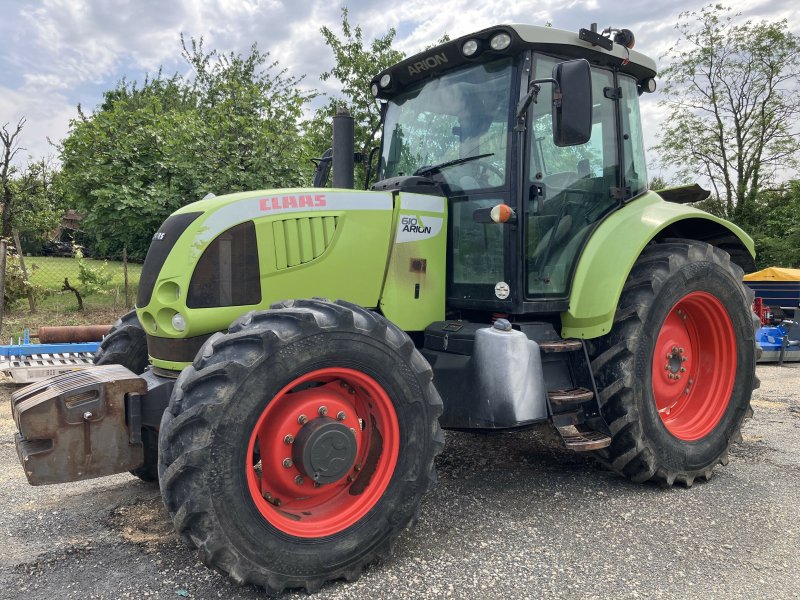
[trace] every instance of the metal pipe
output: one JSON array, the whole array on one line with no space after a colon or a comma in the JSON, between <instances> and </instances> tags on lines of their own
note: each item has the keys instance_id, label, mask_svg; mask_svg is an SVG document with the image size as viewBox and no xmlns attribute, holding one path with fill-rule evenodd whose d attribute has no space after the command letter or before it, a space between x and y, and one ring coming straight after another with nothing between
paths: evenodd
<instances>
[{"instance_id":1,"label":"metal pipe","mask_svg":"<svg viewBox=\"0 0 800 600\"><path fill-rule=\"evenodd\" d=\"M99 341L111 330L111 325L95 325L91 326L70 326L40 327L37 336L40 343L63 343L86 342Z\"/></svg>"},{"instance_id":2,"label":"metal pipe","mask_svg":"<svg viewBox=\"0 0 800 600\"><path fill-rule=\"evenodd\" d=\"M354 120L345 107L339 107L333 121L333 188L354 189L354 156L355 152L354 127Z\"/></svg>"}]
</instances>

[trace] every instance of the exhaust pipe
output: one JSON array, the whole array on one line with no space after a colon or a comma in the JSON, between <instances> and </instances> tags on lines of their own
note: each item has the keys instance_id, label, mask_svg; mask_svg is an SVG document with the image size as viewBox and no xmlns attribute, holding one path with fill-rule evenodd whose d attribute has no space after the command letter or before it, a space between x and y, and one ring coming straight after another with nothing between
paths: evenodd
<instances>
[{"instance_id":1,"label":"exhaust pipe","mask_svg":"<svg viewBox=\"0 0 800 600\"><path fill-rule=\"evenodd\" d=\"M339 107L333 120L333 188L354 189L355 143L354 136L354 120L345 107Z\"/></svg>"}]
</instances>

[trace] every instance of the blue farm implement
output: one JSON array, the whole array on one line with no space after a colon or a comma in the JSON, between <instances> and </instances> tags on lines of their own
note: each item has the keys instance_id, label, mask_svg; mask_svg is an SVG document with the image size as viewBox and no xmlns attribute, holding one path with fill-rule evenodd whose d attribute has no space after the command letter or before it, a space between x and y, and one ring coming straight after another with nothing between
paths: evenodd
<instances>
[{"instance_id":1,"label":"blue farm implement","mask_svg":"<svg viewBox=\"0 0 800 600\"><path fill-rule=\"evenodd\" d=\"M23 336L17 339L17 343L12 339L8 345L0 345L0 370L10 376L15 383L30 383L49 377L83 368L92 364L94 355L98 348L103 334L109 330L108 326L100 327L63 327L41 328L37 336L43 343L31 343L31 336L28 330L24 330ZM78 341L82 339L91 341Z\"/></svg>"}]
</instances>

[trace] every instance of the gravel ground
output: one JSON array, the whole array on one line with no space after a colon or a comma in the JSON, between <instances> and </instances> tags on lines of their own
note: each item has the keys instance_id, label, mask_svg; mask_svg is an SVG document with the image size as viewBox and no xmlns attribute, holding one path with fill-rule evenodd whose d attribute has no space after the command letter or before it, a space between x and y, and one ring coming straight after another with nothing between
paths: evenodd
<instances>
[{"instance_id":1,"label":"gravel ground","mask_svg":"<svg viewBox=\"0 0 800 600\"><path fill-rule=\"evenodd\" d=\"M743 443L734 447L728 468L717 467L713 480L684 490L632 484L595 466L588 458L559 448L547 434L532 433L492 436L448 432L447 445L438 462L440 484L425 498L417 527L401 536L393 559L371 565L357 583L328 583L316 597L322 599L369 598L800 598L800 453L800 364L758 367L763 386L754 395L755 418L746 423ZM157 489L125 474L92 481L36 488L28 486L16 457L8 398L13 386L0 383L0 598L48 599L57 598L264 598L263 590L238 586L198 562L192 551L175 536ZM304 598L305 593L294 592L284 598Z\"/></svg>"}]
</instances>

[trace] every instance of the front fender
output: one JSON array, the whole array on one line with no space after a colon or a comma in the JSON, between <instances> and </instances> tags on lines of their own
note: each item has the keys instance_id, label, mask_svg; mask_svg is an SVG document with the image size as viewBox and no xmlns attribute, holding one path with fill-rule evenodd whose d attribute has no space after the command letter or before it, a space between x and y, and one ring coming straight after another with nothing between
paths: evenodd
<instances>
[{"instance_id":1,"label":"front fender","mask_svg":"<svg viewBox=\"0 0 800 600\"><path fill-rule=\"evenodd\" d=\"M633 265L646 245L658 236L660 232L681 221L694 221L693 227L686 227L686 231L697 231L705 228L723 231L736 239L754 256L754 241L738 226L693 207L666 202L657 193L649 192L609 216L599 225L584 248L579 260L573 280L568 311L561 313L562 337L593 338L607 334L611 329L620 294ZM718 236L709 235L696 237L703 240Z\"/></svg>"}]
</instances>

